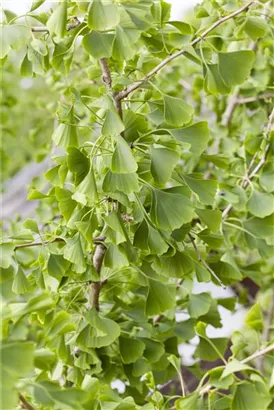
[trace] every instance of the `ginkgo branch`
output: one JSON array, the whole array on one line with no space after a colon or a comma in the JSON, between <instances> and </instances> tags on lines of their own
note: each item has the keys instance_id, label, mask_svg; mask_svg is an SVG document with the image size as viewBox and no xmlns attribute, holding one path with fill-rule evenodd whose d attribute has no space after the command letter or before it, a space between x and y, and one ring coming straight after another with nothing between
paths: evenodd
<instances>
[{"instance_id":1,"label":"ginkgo branch","mask_svg":"<svg viewBox=\"0 0 274 410\"><path fill-rule=\"evenodd\" d=\"M201 254L196 244L194 237L189 233L188 235L191 242L196 253L198 257L198 260L203 264L206 269L216 280L223 289L226 289L226 287L223 283L218 277L205 260L201 255Z\"/></svg>"},{"instance_id":2,"label":"ginkgo branch","mask_svg":"<svg viewBox=\"0 0 274 410\"><path fill-rule=\"evenodd\" d=\"M25 398L22 393L20 393L18 394L19 398L20 404L23 409L30 410L35 410L35 409Z\"/></svg>"},{"instance_id":3,"label":"ginkgo branch","mask_svg":"<svg viewBox=\"0 0 274 410\"><path fill-rule=\"evenodd\" d=\"M148 81L164 67L172 61L177 58L185 54L187 51L186 49L182 49L170 55L160 63L153 69L142 79L137 81L128 87L124 90L118 93L117 98L120 100L125 98L131 93L137 89L146 82ZM216 28L225 22L248 10L250 6L255 2L251 1L239 9L228 15L221 18L212 25L206 30L199 35L199 33L190 44L191 48L197 44L201 41L211 32Z\"/></svg>"},{"instance_id":4,"label":"ginkgo branch","mask_svg":"<svg viewBox=\"0 0 274 410\"><path fill-rule=\"evenodd\" d=\"M257 351L251 355L244 359L239 362L242 364L244 364L249 362L262 356L264 356L274 350L274 343L264 348ZM210 391L213 386L210 383L200 390L199 395L202 396Z\"/></svg>"},{"instance_id":5,"label":"ginkgo branch","mask_svg":"<svg viewBox=\"0 0 274 410\"><path fill-rule=\"evenodd\" d=\"M268 142L266 146L261 159L254 169L252 171L251 169L258 155L257 151L252 158L250 166L248 167L247 174L244 178L241 184L242 189L246 189L249 183L249 181L253 179L258 173L264 165L265 164L271 147L270 142ZM274 119L274 107L269 117L269 119L266 128L266 132L265 130L266 137L268 137L271 130ZM225 218L232 209L233 207L230 203L224 210L221 217Z\"/></svg>"}]
</instances>

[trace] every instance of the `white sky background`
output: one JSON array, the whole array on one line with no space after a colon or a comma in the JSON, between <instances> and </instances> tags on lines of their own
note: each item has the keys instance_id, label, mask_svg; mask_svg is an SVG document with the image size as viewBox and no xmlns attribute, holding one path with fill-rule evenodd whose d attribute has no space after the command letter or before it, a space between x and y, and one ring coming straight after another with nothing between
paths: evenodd
<instances>
[{"instance_id":1,"label":"white sky background","mask_svg":"<svg viewBox=\"0 0 274 410\"><path fill-rule=\"evenodd\" d=\"M171 3L172 3L172 13L171 18L180 20L180 18L183 14L183 13L188 11L192 9L198 2L198 0L166 0ZM31 5L32 1L22 0L0 0L0 4L4 9L8 9L14 12L19 15L23 14L29 10Z\"/></svg>"}]
</instances>

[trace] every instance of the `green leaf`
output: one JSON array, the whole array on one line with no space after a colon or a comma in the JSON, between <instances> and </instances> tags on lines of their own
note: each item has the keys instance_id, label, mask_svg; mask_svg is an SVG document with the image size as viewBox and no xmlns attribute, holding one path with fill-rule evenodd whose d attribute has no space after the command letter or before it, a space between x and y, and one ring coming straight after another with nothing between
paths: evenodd
<instances>
[{"instance_id":1,"label":"green leaf","mask_svg":"<svg viewBox=\"0 0 274 410\"><path fill-rule=\"evenodd\" d=\"M66 244L64 248L63 249L63 254L65 259L76 265L75 268L77 267L77 271L78 273L82 273L85 271L86 267L86 262L84 253L81 241L80 234L78 233L76 234L75 234L73 238L70 238L66 239Z\"/></svg>"},{"instance_id":2,"label":"green leaf","mask_svg":"<svg viewBox=\"0 0 274 410\"><path fill-rule=\"evenodd\" d=\"M204 315L209 311L211 303L211 298L210 294L206 293L202 293L198 294L191 294L189 300L188 310L189 314L192 318L197 318L200 316Z\"/></svg>"},{"instance_id":3,"label":"green leaf","mask_svg":"<svg viewBox=\"0 0 274 410\"><path fill-rule=\"evenodd\" d=\"M12 291L16 294L22 294L27 293L30 289L30 284L27 279L25 274L19 265L16 275L15 273L15 275L12 286Z\"/></svg>"},{"instance_id":4,"label":"green leaf","mask_svg":"<svg viewBox=\"0 0 274 410\"><path fill-rule=\"evenodd\" d=\"M68 169L73 173L75 178L74 179L76 187L85 177L88 173L90 169L90 162L86 156L78 149L73 147L69 147L67 150L68 154L67 159Z\"/></svg>"},{"instance_id":5,"label":"green leaf","mask_svg":"<svg viewBox=\"0 0 274 410\"><path fill-rule=\"evenodd\" d=\"M174 137L183 142L191 144L190 152L198 156L201 155L207 146L210 139L210 134L207 122L202 121L185 128L177 130L170 130L170 132Z\"/></svg>"},{"instance_id":6,"label":"green leaf","mask_svg":"<svg viewBox=\"0 0 274 410\"><path fill-rule=\"evenodd\" d=\"M154 340L145 338L146 339L141 339L145 342L146 346L143 356L151 363L157 363L164 354L165 352L165 347L163 343L159 341Z\"/></svg>"},{"instance_id":7,"label":"green leaf","mask_svg":"<svg viewBox=\"0 0 274 410\"><path fill-rule=\"evenodd\" d=\"M52 37L55 34L60 37L64 37L66 31L67 15L67 1L65 0L61 0L61 1L55 9L48 20L46 24L49 31Z\"/></svg>"},{"instance_id":8,"label":"green leaf","mask_svg":"<svg viewBox=\"0 0 274 410\"><path fill-rule=\"evenodd\" d=\"M256 41L259 37L264 37L266 33L268 30L268 26L266 21L261 18L257 17L247 17L246 22L245 20L244 28L245 32L249 35L252 40Z\"/></svg>"},{"instance_id":9,"label":"green leaf","mask_svg":"<svg viewBox=\"0 0 274 410\"><path fill-rule=\"evenodd\" d=\"M247 314L245 320L245 324L249 327L256 330L262 330L264 325L264 322L260 304L258 303L257 303L253 305Z\"/></svg>"},{"instance_id":10,"label":"green leaf","mask_svg":"<svg viewBox=\"0 0 274 410\"><path fill-rule=\"evenodd\" d=\"M172 309L175 305L175 301L176 289L175 285L167 285L155 280L151 279L150 278L149 283L148 290L145 307L145 315L150 316L165 312L167 310Z\"/></svg>"},{"instance_id":11,"label":"green leaf","mask_svg":"<svg viewBox=\"0 0 274 410\"><path fill-rule=\"evenodd\" d=\"M125 61L126 59L126 61L132 58L135 54L135 47L133 41L131 41L130 37L128 34L122 27L118 26L117 28L116 26L115 38L113 43L113 47L112 56L114 60Z\"/></svg>"},{"instance_id":12,"label":"green leaf","mask_svg":"<svg viewBox=\"0 0 274 410\"><path fill-rule=\"evenodd\" d=\"M254 55L253 51L249 50L243 50L239 51L223 53L218 53L219 59L219 70L222 77L227 86L232 86L242 84L246 80L250 73L254 60Z\"/></svg>"},{"instance_id":13,"label":"green leaf","mask_svg":"<svg viewBox=\"0 0 274 410\"><path fill-rule=\"evenodd\" d=\"M118 269L127 266L129 266L129 262L126 256L120 249L116 244L110 244L107 249L104 259L104 266L111 268L115 268Z\"/></svg>"},{"instance_id":14,"label":"green leaf","mask_svg":"<svg viewBox=\"0 0 274 410\"><path fill-rule=\"evenodd\" d=\"M123 123L118 114L109 109L107 112L102 129L102 135L107 136L111 136L115 135L117 136L122 132L124 131L124 127Z\"/></svg>"},{"instance_id":15,"label":"green leaf","mask_svg":"<svg viewBox=\"0 0 274 410\"><path fill-rule=\"evenodd\" d=\"M110 192L114 192L118 191L122 192L127 195L133 192L138 192L139 190L138 177L136 173L126 174L119 174L113 173L109 170L106 175L103 181L103 191L108 193Z\"/></svg>"},{"instance_id":16,"label":"green leaf","mask_svg":"<svg viewBox=\"0 0 274 410\"><path fill-rule=\"evenodd\" d=\"M28 44L31 35L31 31L28 27L16 25L10 24L12 25L0 25L0 42L1 46L0 51L0 59L2 59L8 54L11 49L19 50L23 45Z\"/></svg>"},{"instance_id":17,"label":"green leaf","mask_svg":"<svg viewBox=\"0 0 274 410\"><path fill-rule=\"evenodd\" d=\"M68 118L68 123L60 123L55 130L52 136L53 141L58 145L64 148L73 147L77 147L78 145L78 140L77 129L74 118L73 107L70 111Z\"/></svg>"},{"instance_id":18,"label":"green leaf","mask_svg":"<svg viewBox=\"0 0 274 410\"><path fill-rule=\"evenodd\" d=\"M226 169L227 169L230 163L230 159L229 156L225 155L217 154L219 155L210 155L203 153L203 157L206 160L211 162L219 168Z\"/></svg>"},{"instance_id":19,"label":"green leaf","mask_svg":"<svg viewBox=\"0 0 274 410\"><path fill-rule=\"evenodd\" d=\"M74 211L77 204L71 197L72 193L70 191L56 187L55 188L55 192L61 214L63 215L67 222L68 222L72 215Z\"/></svg>"},{"instance_id":20,"label":"green leaf","mask_svg":"<svg viewBox=\"0 0 274 410\"><path fill-rule=\"evenodd\" d=\"M129 174L135 172L137 169L137 164L130 148L128 144L122 137L118 136L116 137L117 141L116 146L114 152L112 156L111 167L111 171L114 173L125 174Z\"/></svg>"},{"instance_id":21,"label":"green leaf","mask_svg":"<svg viewBox=\"0 0 274 410\"><path fill-rule=\"evenodd\" d=\"M213 232L218 232L222 219L222 215L221 211L217 210L206 209L202 209L196 208L195 211L198 216L204 224L208 226L209 229Z\"/></svg>"},{"instance_id":22,"label":"green leaf","mask_svg":"<svg viewBox=\"0 0 274 410\"><path fill-rule=\"evenodd\" d=\"M72 320L72 316L68 313L64 311L59 311L53 318L48 329L47 330L47 334L50 339L56 338L56 337L75 330L76 329L76 325L74 324Z\"/></svg>"},{"instance_id":23,"label":"green leaf","mask_svg":"<svg viewBox=\"0 0 274 410\"><path fill-rule=\"evenodd\" d=\"M83 330L79 335L76 341L80 343L84 346L84 350L87 347L96 348L100 348L104 346L108 346L112 344L120 335L120 328L118 324L114 321L105 317L98 313L95 309L91 309L85 316L85 318L89 324Z\"/></svg>"},{"instance_id":24,"label":"green leaf","mask_svg":"<svg viewBox=\"0 0 274 410\"><path fill-rule=\"evenodd\" d=\"M137 361L142 356L146 346L141 340L132 338L120 337L119 340L119 347L122 361L126 364L133 363Z\"/></svg>"},{"instance_id":25,"label":"green leaf","mask_svg":"<svg viewBox=\"0 0 274 410\"><path fill-rule=\"evenodd\" d=\"M247 365L242 363L236 359L234 358L230 361L229 361L224 370L221 376L221 379L227 377L227 376L236 372L240 372L244 370L252 370L253 368Z\"/></svg>"},{"instance_id":26,"label":"green leaf","mask_svg":"<svg viewBox=\"0 0 274 410\"><path fill-rule=\"evenodd\" d=\"M37 1L33 1L31 7L30 12L31 12L35 10L42 5L45 1L46 0L35 0Z\"/></svg>"},{"instance_id":27,"label":"green leaf","mask_svg":"<svg viewBox=\"0 0 274 410\"><path fill-rule=\"evenodd\" d=\"M21 378L28 376L31 371L34 370L34 353L35 345L31 342L12 342L2 341L0 349L1 365L1 407L6 410L12 410L16 408L18 401L18 395L16 387L17 381Z\"/></svg>"},{"instance_id":28,"label":"green leaf","mask_svg":"<svg viewBox=\"0 0 274 410\"><path fill-rule=\"evenodd\" d=\"M73 198L76 202L80 202L83 205L87 205L91 206L98 201L98 196L96 183L95 178L94 171L92 166L90 166L90 169L88 173L82 181L77 187L76 191L72 196L72 200ZM78 197L80 193L81 197Z\"/></svg>"},{"instance_id":29,"label":"green leaf","mask_svg":"<svg viewBox=\"0 0 274 410\"><path fill-rule=\"evenodd\" d=\"M69 261L65 260L63 256L64 255L59 255L53 254L51 253L47 263L48 274L53 277L61 279L65 274L70 265Z\"/></svg>"},{"instance_id":30,"label":"green leaf","mask_svg":"<svg viewBox=\"0 0 274 410\"><path fill-rule=\"evenodd\" d=\"M247 203L248 209L251 213L257 217L262 218L268 216L274 212L274 196L268 193L262 193L258 191L254 190L253 190L251 195Z\"/></svg>"},{"instance_id":31,"label":"green leaf","mask_svg":"<svg viewBox=\"0 0 274 410\"><path fill-rule=\"evenodd\" d=\"M244 222L244 228L252 234L258 237L264 238L265 239L273 236L274 222L274 214L271 215L264 218L259 218L253 217L245 221Z\"/></svg>"},{"instance_id":32,"label":"green leaf","mask_svg":"<svg viewBox=\"0 0 274 410\"><path fill-rule=\"evenodd\" d=\"M45 42L39 39L34 39L31 43L31 45L35 51L42 55L42 56L46 56L48 54L48 50Z\"/></svg>"},{"instance_id":33,"label":"green leaf","mask_svg":"<svg viewBox=\"0 0 274 410\"><path fill-rule=\"evenodd\" d=\"M202 266L198 263L195 264L195 269L197 280L200 282L209 282L211 279L211 275L209 271L207 270Z\"/></svg>"},{"instance_id":34,"label":"green leaf","mask_svg":"<svg viewBox=\"0 0 274 410\"><path fill-rule=\"evenodd\" d=\"M129 142L133 142L139 137L139 133L141 133L146 132L148 128L148 124L146 120L143 115L136 114L136 113L129 109L126 109L123 121L125 126L125 139Z\"/></svg>"},{"instance_id":35,"label":"green leaf","mask_svg":"<svg viewBox=\"0 0 274 410\"><path fill-rule=\"evenodd\" d=\"M1 243L0 246L0 264L1 268L7 269L12 263L12 259L15 246L11 243L9 242L5 242L7 243Z\"/></svg>"},{"instance_id":36,"label":"green leaf","mask_svg":"<svg viewBox=\"0 0 274 410\"><path fill-rule=\"evenodd\" d=\"M198 346L195 352L195 356L199 357L202 360L210 361L214 361L218 359L223 356L227 347L228 339L226 338L210 338L210 339L206 337L207 338L201 338Z\"/></svg>"},{"instance_id":37,"label":"green leaf","mask_svg":"<svg viewBox=\"0 0 274 410\"><path fill-rule=\"evenodd\" d=\"M187 175L184 175L183 177L186 183L192 191L196 193L198 196L201 203L208 205L213 205L216 192L217 188L217 181L215 180L211 180L201 179L202 176L199 174L191 174Z\"/></svg>"},{"instance_id":38,"label":"green leaf","mask_svg":"<svg viewBox=\"0 0 274 410\"><path fill-rule=\"evenodd\" d=\"M89 6L88 15L88 27L94 30L105 30L109 28L116 27L119 22L120 18L118 8L116 4L110 3L104 3L100 0L93 0Z\"/></svg>"},{"instance_id":39,"label":"green leaf","mask_svg":"<svg viewBox=\"0 0 274 410\"><path fill-rule=\"evenodd\" d=\"M198 400L199 396L198 392L194 392L187 396L188 397L181 398L178 400L176 400L175 405L176 410L194 410L198 409L197 404L198 406Z\"/></svg>"},{"instance_id":40,"label":"green leaf","mask_svg":"<svg viewBox=\"0 0 274 410\"><path fill-rule=\"evenodd\" d=\"M96 59L105 58L109 58L111 55L112 51L112 47L114 39L114 35L110 33L101 33L96 31L92 31L92 32L84 36L82 42L84 48L92 57Z\"/></svg>"},{"instance_id":41,"label":"green leaf","mask_svg":"<svg viewBox=\"0 0 274 410\"><path fill-rule=\"evenodd\" d=\"M271 397L263 394L257 389L255 384L253 384L246 382L237 385L236 391L235 391L232 403L231 410L267 410L268 406L271 401Z\"/></svg>"},{"instance_id":42,"label":"green leaf","mask_svg":"<svg viewBox=\"0 0 274 410\"><path fill-rule=\"evenodd\" d=\"M31 77L33 76L32 63L28 58L28 54L27 52L23 60L22 61L20 69L20 73L21 77Z\"/></svg>"},{"instance_id":43,"label":"green leaf","mask_svg":"<svg viewBox=\"0 0 274 410\"><path fill-rule=\"evenodd\" d=\"M168 244L164 240L160 233L154 228L144 220L143 220L137 229L135 233L134 240L134 246L135 246L145 251L149 251L152 254L158 254L160 255L166 252L168 248Z\"/></svg>"},{"instance_id":44,"label":"green leaf","mask_svg":"<svg viewBox=\"0 0 274 410\"><path fill-rule=\"evenodd\" d=\"M31 231L36 233L39 234L39 230L36 220L35 220L31 218L30 218L26 220L25 220L23 224L23 226L27 229L31 230Z\"/></svg>"},{"instance_id":45,"label":"green leaf","mask_svg":"<svg viewBox=\"0 0 274 410\"><path fill-rule=\"evenodd\" d=\"M150 215L152 220L159 228L164 230L171 231L182 226L182 225L191 221L193 217L194 208L190 200L185 196L175 191L171 188L164 191L159 190L155 189L152 190L152 202L151 206Z\"/></svg>"},{"instance_id":46,"label":"green leaf","mask_svg":"<svg viewBox=\"0 0 274 410\"><path fill-rule=\"evenodd\" d=\"M126 236L122 222L120 217L119 217L117 212L113 211L108 214L108 215L104 217L104 219L107 224L116 234L116 243L117 245L121 243L126 241Z\"/></svg>"},{"instance_id":47,"label":"green leaf","mask_svg":"<svg viewBox=\"0 0 274 410\"><path fill-rule=\"evenodd\" d=\"M164 116L166 123L171 125L175 127L180 127L187 123L191 120L194 113L194 108L183 100L178 98L169 96L165 94L164 97Z\"/></svg>"},{"instance_id":48,"label":"green leaf","mask_svg":"<svg viewBox=\"0 0 274 410\"><path fill-rule=\"evenodd\" d=\"M150 147L151 159L151 173L156 183L160 184L164 184L170 180L172 172L174 168L177 164L179 159L179 154L172 150L165 148L158 148Z\"/></svg>"},{"instance_id":49,"label":"green leaf","mask_svg":"<svg viewBox=\"0 0 274 410\"><path fill-rule=\"evenodd\" d=\"M206 90L211 93L217 96L219 93L222 94L228 94L231 90L230 86L227 86L224 81L220 73L218 64L207 64L206 68L205 85Z\"/></svg>"},{"instance_id":50,"label":"green leaf","mask_svg":"<svg viewBox=\"0 0 274 410\"><path fill-rule=\"evenodd\" d=\"M194 269L194 265L192 261L186 253L177 251L171 257L165 256L165 255L159 258L159 264L156 260L153 264L153 268L159 273L163 273L171 277L182 278L189 274Z\"/></svg>"}]
</instances>

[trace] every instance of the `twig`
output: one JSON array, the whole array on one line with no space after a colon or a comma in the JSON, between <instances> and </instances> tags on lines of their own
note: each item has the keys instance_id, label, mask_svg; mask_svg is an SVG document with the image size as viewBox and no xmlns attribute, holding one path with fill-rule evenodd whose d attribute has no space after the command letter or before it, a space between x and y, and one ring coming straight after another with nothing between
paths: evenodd
<instances>
[{"instance_id":1,"label":"twig","mask_svg":"<svg viewBox=\"0 0 274 410\"><path fill-rule=\"evenodd\" d=\"M243 104L253 102L262 99L269 99L274 98L274 93L266 93L256 96L252 97L240 98L237 99L237 104Z\"/></svg>"},{"instance_id":2,"label":"twig","mask_svg":"<svg viewBox=\"0 0 274 410\"><path fill-rule=\"evenodd\" d=\"M105 84L110 88L111 88L112 84L112 80L110 71L106 58L103 58L99 59L99 62L102 73L102 78Z\"/></svg>"},{"instance_id":3,"label":"twig","mask_svg":"<svg viewBox=\"0 0 274 410\"><path fill-rule=\"evenodd\" d=\"M26 244L19 245L15 246L14 250L17 251L15 250L26 248L38 246L42 246L57 242L65 242L64 239L60 238L55 238L53 241L37 242Z\"/></svg>"},{"instance_id":4,"label":"twig","mask_svg":"<svg viewBox=\"0 0 274 410\"><path fill-rule=\"evenodd\" d=\"M273 321L274 313L274 292L272 292L272 295L269 308L265 318L264 329L262 336L262 342L266 342L268 341L271 328L271 325ZM264 356L261 356L258 361L257 367L261 372L263 369L263 362Z\"/></svg>"},{"instance_id":5,"label":"twig","mask_svg":"<svg viewBox=\"0 0 274 410\"><path fill-rule=\"evenodd\" d=\"M18 394L21 407L27 410L35 410L35 409L25 398L22 393L20 393Z\"/></svg>"},{"instance_id":6,"label":"twig","mask_svg":"<svg viewBox=\"0 0 274 410\"><path fill-rule=\"evenodd\" d=\"M72 21L66 25L66 30L69 31L73 29L78 27L81 23L81 22L77 17L73 17ZM49 31L47 27L43 26L38 26L36 27L32 27L31 30L33 32L44 32L48 33Z\"/></svg>"},{"instance_id":7,"label":"twig","mask_svg":"<svg viewBox=\"0 0 274 410\"><path fill-rule=\"evenodd\" d=\"M194 237L189 233L188 235L195 251L198 257L198 260L203 264L206 269L216 280L223 289L226 289L226 287L223 283L218 277L205 260L201 255L201 254L196 244Z\"/></svg>"},{"instance_id":8,"label":"twig","mask_svg":"<svg viewBox=\"0 0 274 410\"><path fill-rule=\"evenodd\" d=\"M249 362L257 358L265 355L270 352L274 350L274 343L269 346L263 349L258 350L258 351L251 355L241 361L239 362L243 364L244 364ZM208 392L212 387L211 383L200 390L199 395L202 396Z\"/></svg>"},{"instance_id":9,"label":"twig","mask_svg":"<svg viewBox=\"0 0 274 410\"><path fill-rule=\"evenodd\" d=\"M222 116L221 123L221 124L223 127L227 127L230 122L235 108L236 108L238 97L239 92L239 88L237 87L234 91L234 93L228 98L228 102L225 110Z\"/></svg>"},{"instance_id":10,"label":"twig","mask_svg":"<svg viewBox=\"0 0 274 410\"><path fill-rule=\"evenodd\" d=\"M152 70L142 79L134 83L128 87L124 90L118 93L117 98L120 100L125 98L131 93L137 89L143 84L149 80L156 74L165 66L169 63L187 52L188 51L184 49L182 49L169 56L160 63ZM190 44L190 46L194 46L204 39L208 34L220 25L230 19L235 17L243 12L248 10L250 6L255 2L251 1L239 9L232 13L226 16L221 18L206 30L195 38Z\"/></svg>"},{"instance_id":11,"label":"twig","mask_svg":"<svg viewBox=\"0 0 274 410\"><path fill-rule=\"evenodd\" d=\"M252 180L258 173L264 165L267 159L268 154L270 150L270 143L268 143L263 153L263 155L261 159L255 168L251 171L251 166L248 167L248 171L246 176L243 180L241 184L242 189L246 189L250 180ZM266 128L266 136L268 136L271 130L273 121L274 119L274 108L273 108L268 121ZM224 219L229 213L232 209L233 207L230 203L224 210L222 214L222 218ZM256 152L253 157L251 161L252 166L253 165L258 154Z\"/></svg>"}]
</instances>

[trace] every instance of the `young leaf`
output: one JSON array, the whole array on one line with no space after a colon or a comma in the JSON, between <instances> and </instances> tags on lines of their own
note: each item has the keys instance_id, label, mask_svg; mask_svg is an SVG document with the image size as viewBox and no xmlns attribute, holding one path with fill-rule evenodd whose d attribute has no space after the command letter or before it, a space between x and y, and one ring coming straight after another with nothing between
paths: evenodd
<instances>
[{"instance_id":1,"label":"young leaf","mask_svg":"<svg viewBox=\"0 0 274 410\"><path fill-rule=\"evenodd\" d=\"M171 189L163 191L154 189L152 191L152 202L151 206L150 215L152 220L159 228L167 231L171 231L191 221L194 213L194 208L192 204L189 199L185 196L179 193L175 192Z\"/></svg>"},{"instance_id":2,"label":"young leaf","mask_svg":"<svg viewBox=\"0 0 274 410\"><path fill-rule=\"evenodd\" d=\"M21 64L20 71L20 75L23 77L31 77L33 76L32 63L28 58L28 54L27 52Z\"/></svg>"},{"instance_id":3,"label":"young leaf","mask_svg":"<svg viewBox=\"0 0 274 410\"><path fill-rule=\"evenodd\" d=\"M234 395L231 407L231 410L267 410L268 406L271 401L270 395L262 394L256 387L258 386L254 383L244 382L237 385Z\"/></svg>"},{"instance_id":4,"label":"young leaf","mask_svg":"<svg viewBox=\"0 0 274 410\"><path fill-rule=\"evenodd\" d=\"M216 192L217 188L217 182L216 180L212 180L200 179L202 175L198 174L190 174L188 175L184 175L184 179L186 183L192 191L196 193L199 197L200 202L207 205L213 205Z\"/></svg>"},{"instance_id":5,"label":"young leaf","mask_svg":"<svg viewBox=\"0 0 274 410\"><path fill-rule=\"evenodd\" d=\"M127 364L136 362L140 357L142 357L144 351L146 346L141 340L133 338L129 338L121 337L119 339L119 347L121 356L123 363Z\"/></svg>"},{"instance_id":6,"label":"young leaf","mask_svg":"<svg viewBox=\"0 0 274 410\"><path fill-rule=\"evenodd\" d=\"M107 112L102 129L102 135L107 136L111 136L115 135L117 136L122 132L124 131L124 127L123 123L118 114L109 109Z\"/></svg>"},{"instance_id":7,"label":"young leaf","mask_svg":"<svg viewBox=\"0 0 274 410\"><path fill-rule=\"evenodd\" d=\"M218 232L222 219L222 215L221 211L217 210L205 209L200 209L196 208L195 211L198 216L205 225L207 225L210 230L215 233Z\"/></svg>"},{"instance_id":8,"label":"young leaf","mask_svg":"<svg viewBox=\"0 0 274 410\"><path fill-rule=\"evenodd\" d=\"M119 174L113 173L109 170L106 175L103 181L103 191L107 193L119 191L124 193L125 194L129 194L133 192L138 192L139 190L138 177L136 173L126 174Z\"/></svg>"},{"instance_id":9,"label":"young leaf","mask_svg":"<svg viewBox=\"0 0 274 410\"><path fill-rule=\"evenodd\" d=\"M249 35L251 39L255 41L259 38L264 36L268 30L268 26L265 20L261 19L263 18L249 16L251 17L247 17L244 27L245 32Z\"/></svg>"},{"instance_id":10,"label":"young leaf","mask_svg":"<svg viewBox=\"0 0 274 410\"><path fill-rule=\"evenodd\" d=\"M206 68L205 87L207 91L217 96L219 93L222 94L227 94L231 91L230 87L226 85L220 73L218 64L208 64Z\"/></svg>"},{"instance_id":11,"label":"young leaf","mask_svg":"<svg viewBox=\"0 0 274 410\"><path fill-rule=\"evenodd\" d=\"M120 17L117 5L112 3L108 4L104 3L100 0L93 0L90 4L88 12L88 28L95 30L105 30L109 28L116 27L119 22Z\"/></svg>"},{"instance_id":12,"label":"young leaf","mask_svg":"<svg viewBox=\"0 0 274 410\"><path fill-rule=\"evenodd\" d=\"M166 252L168 248L168 244L164 240L160 233L154 228L144 220L143 220L137 229L135 233L134 240L134 246L135 246L145 251L149 251L152 254L156 254L160 255Z\"/></svg>"},{"instance_id":13,"label":"young leaf","mask_svg":"<svg viewBox=\"0 0 274 410\"><path fill-rule=\"evenodd\" d=\"M1 256L0 260L0 264L1 268L7 269L12 263L12 258L15 246L11 243L9 242L4 243L0 244L0 256Z\"/></svg>"},{"instance_id":14,"label":"young leaf","mask_svg":"<svg viewBox=\"0 0 274 410\"><path fill-rule=\"evenodd\" d=\"M165 184L171 177L172 172L174 168L177 164L179 159L179 154L175 151L165 148L158 148L150 147L151 159L151 173L156 183L160 184Z\"/></svg>"},{"instance_id":15,"label":"young leaf","mask_svg":"<svg viewBox=\"0 0 274 410\"><path fill-rule=\"evenodd\" d=\"M31 7L30 12L31 12L35 10L42 5L45 1L46 0L35 0L37 1L33 1Z\"/></svg>"},{"instance_id":16,"label":"young leaf","mask_svg":"<svg viewBox=\"0 0 274 410\"><path fill-rule=\"evenodd\" d=\"M104 259L104 266L111 268L121 268L127 266L129 266L129 262L126 256L125 255L119 248L116 244L110 244L106 252Z\"/></svg>"},{"instance_id":17,"label":"young leaf","mask_svg":"<svg viewBox=\"0 0 274 410\"><path fill-rule=\"evenodd\" d=\"M92 32L84 36L82 42L84 48L93 58L98 59L103 58L107 58L111 56L112 49L112 45L114 40L114 35L110 33L101 33L96 31L92 31Z\"/></svg>"},{"instance_id":18,"label":"young leaf","mask_svg":"<svg viewBox=\"0 0 274 410\"><path fill-rule=\"evenodd\" d=\"M260 304L258 303L257 303L253 305L247 314L245 320L245 324L249 327L256 330L260 330L263 329L263 317Z\"/></svg>"},{"instance_id":19,"label":"young leaf","mask_svg":"<svg viewBox=\"0 0 274 410\"><path fill-rule=\"evenodd\" d=\"M91 165L88 173L82 181L78 186L76 190L75 194L72 195L72 199L76 200L76 202L79 202L85 205L87 204L91 206L98 201L97 187L96 184L93 168ZM79 196L76 196L79 194L83 196L82 200L80 200Z\"/></svg>"},{"instance_id":20,"label":"young leaf","mask_svg":"<svg viewBox=\"0 0 274 410\"><path fill-rule=\"evenodd\" d=\"M189 313L192 318L197 318L200 316L204 315L209 311L211 303L211 298L209 294L204 292L205 293L195 294L191 294L190 297L189 301L188 310Z\"/></svg>"},{"instance_id":21,"label":"young leaf","mask_svg":"<svg viewBox=\"0 0 274 410\"><path fill-rule=\"evenodd\" d=\"M55 130L52 136L53 141L58 145L64 148L75 147L79 146L78 145L78 139L77 130L74 118L73 109L71 109L70 112L68 119L68 123L60 123Z\"/></svg>"},{"instance_id":22,"label":"young leaf","mask_svg":"<svg viewBox=\"0 0 274 410\"><path fill-rule=\"evenodd\" d=\"M175 300L176 289L175 285L165 285L158 281L150 279L149 282L148 290L145 307L145 315L150 316L165 312L166 310L171 309L175 306L176 301Z\"/></svg>"},{"instance_id":23,"label":"young leaf","mask_svg":"<svg viewBox=\"0 0 274 410\"><path fill-rule=\"evenodd\" d=\"M247 203L248 210L254 215L259 218L263 218L273 213L274 211L274 196L268 193L262 193L258 191L254 190L253 191Z\"/></svg>"},{"instance_id":24,"label":"young leaf","mask_svg":"<svg viewBox=\"0 0 274 410\"><path fill-rule=\"evenodd\" d=\"M202 121L185 128L176 130L170 130L171 135L172 135L179 140L187 143L191 144L190 151L197 156L201 155L207 146L210 138L210 134L207 122Z\"/></svg>"},{"instance_id":25,"label":"young leaf","mask_svg":"<svg viewBox=\"0 0 274 410\"><path fill-rule=\"evenodd\" d=\"M191 120L194 113L194 108L183 100L178 98L172 97L165 94L164 97L164 116L166 123L175 127L180 127L187 123Z\"/></svg>"},{"instance_id":26,"label":"young leaf","mask_svg":"<svg viewBox=\"0 0 274 410\"><path fill-rule=\"evenodd\" d=\"M219 70L222 77L227 86L232 86L242 84L246 79L249 75L254 61L254 52L250 50L242 50L240 51L221 53L218 54L219 58Z\"/></svg>"},{"instance_id":27,"label":"young leaf","mask_svg":"<svg viewBox=\"0 0 274 410\"><path fill-rule=\"evenodd\" d=\"M66 31L67 13L67 1L65 0L61 0L61 1L55 9L51 15L47 22L47 27L52 37L55 34L60 37L64 37Z\"/></svg>"},{"instance_id":28,"label":"young leaf","mask_svg":"<svg viewBox=\"0 0 274 410\"><path fill-rule=\"evenodd\" d=\"M131 59L135 54L135 49L133 41L132 42L128 34L127 33L122 27L118 26L117 28L116 26L115 38L113 44L113 46L112 57L116 60L122 61Z\"/></svg>"},{"instance_id":29,"label":"young leaf","mask_svg":"<svg viewBox=\"0 0 274 410\"><path fill-rule=\"evenodd\" d=\"M16 294L22 294L27 293L30 289L30 284L27 279L25 274L21 268L19 265L17 273L15 275L12 286L12 291Z\"/></svg>"},{"instance_id":30,"label":"young leaf","mask_svg":"<svg viewBox=\"0 0 274 410\"><path fill-rule=\"evenodd\" d=\"M116 137L117 141L116 146L114 152L112 156L111 167L111 171L114 173L125 174L129 174L135 172L137 169L137 164L130 148L128 144L122 137L118 136Z\"/></svg>"}]
</instances>

